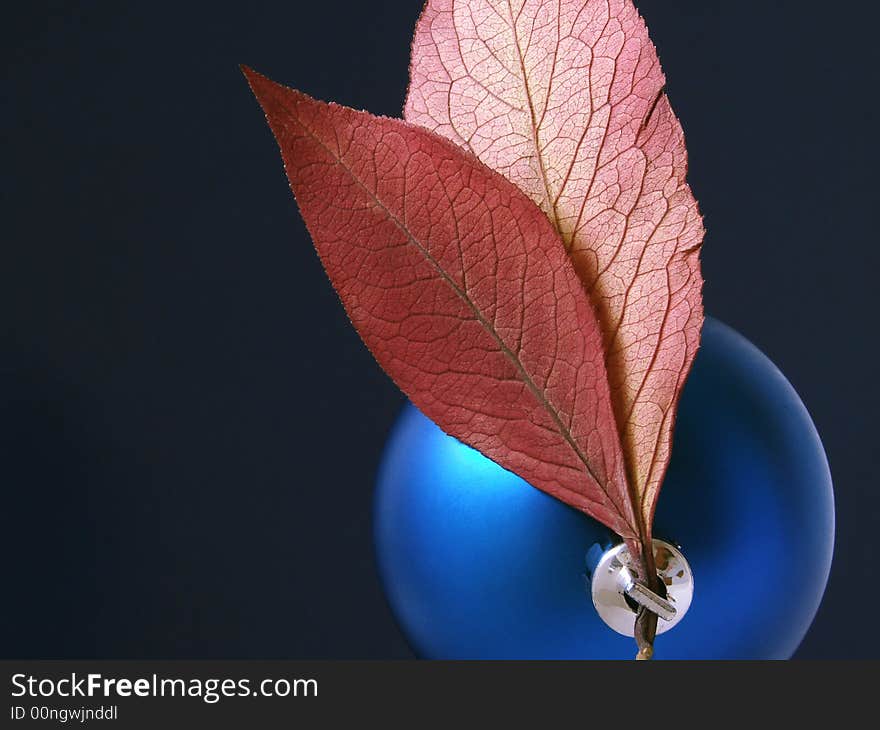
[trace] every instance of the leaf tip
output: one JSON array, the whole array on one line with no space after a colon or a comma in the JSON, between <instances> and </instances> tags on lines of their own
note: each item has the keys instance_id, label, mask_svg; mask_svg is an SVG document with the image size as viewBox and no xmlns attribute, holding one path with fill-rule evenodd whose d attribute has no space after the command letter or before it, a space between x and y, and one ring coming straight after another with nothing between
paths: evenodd
<instances>
[{"instance_id":1,"label":"leaf tip","mask_svg":"<svg viewBox=\"0 0 880 730\"><path fill-rule=\"evenodd\" d=\"M266 91L277 85L265 76L261 74L245 64L239 64L239 68L246 80L252 92L260 101L265 95Z\"/></svg>"},{"instance_id":2,"label":"leaf tip","mask_svg":"<svg viewBox=\"0 0 880 730\"><path fill-rule=\"evenodd\" d=\"M256 99L261 107L272 131L277 137L284 125L284 120L297 116L300 105L304 102L314 102L315 100L300 91L276 82L246 65L240 63L239 67Z\"/></svg>"}]
</instances>

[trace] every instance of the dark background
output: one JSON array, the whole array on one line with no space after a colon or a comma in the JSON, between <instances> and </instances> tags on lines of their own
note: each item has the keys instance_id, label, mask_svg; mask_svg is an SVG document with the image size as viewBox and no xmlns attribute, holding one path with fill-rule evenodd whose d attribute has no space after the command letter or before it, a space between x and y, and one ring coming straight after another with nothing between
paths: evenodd
<instances>
[{"instance_id":1,"label":"dark background","mask_svg":"<svg viewBox=\"0 0 880 730\"><path fill-rule=\"evenodd\" d=\"M0 652L3 657L359 658L411 656L385 604L373 564L370 516L373 480L384 439L404 400L357 339L321 270L286 184L274 142L236 64L244 63L316 96L397 116L405 95L409 44L420 1L306 3L20 3L5 9L2 27L2 260L0 271L0 468L3 577ZM669 94L687 132L691 179L708 227L703 256L706 311L739 329L775 361L803 397L823 437L835 479L838 519L836 556L825 601L798 657L876 657L880 640L865 629L879 598L876 303L878 285L876 17L869 3L641 1L667 75Z\"/></svg>"}]
</instances>

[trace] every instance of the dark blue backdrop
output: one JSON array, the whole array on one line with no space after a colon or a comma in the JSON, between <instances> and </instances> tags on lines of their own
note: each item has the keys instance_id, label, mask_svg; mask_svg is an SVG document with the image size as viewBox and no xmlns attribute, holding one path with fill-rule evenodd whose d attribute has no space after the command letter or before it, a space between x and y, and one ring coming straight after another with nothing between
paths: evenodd
<instances>
[{"instance_id":1,"label":"dark blue backdrop","mask_svg":"<svg viewBox=\"0 0 880 730\"><path fill-rule=\"evenodd\" d=\"M387 431L403 401L356 338L319 266L286 185L274 142L236 66L242 62L316 96L397 116L404 98L410 37L421 3L324 1L312 3L20 3L3 11L2 36L2 264L0 268L0 521L4 562L0 657L409 657L382 597L372 555L370 512L374 474ZM804 399L824 439L837 488L838 546L826 599L799 657L876 657L880 640L862 628L878 594L877 383L877 136L876 11L870 4L639 1L669 78L668 92L685 128L691 159L690 178L709 229L703 254L707 310L747 335L777 363Z\"/></svg>"}]
</instances>

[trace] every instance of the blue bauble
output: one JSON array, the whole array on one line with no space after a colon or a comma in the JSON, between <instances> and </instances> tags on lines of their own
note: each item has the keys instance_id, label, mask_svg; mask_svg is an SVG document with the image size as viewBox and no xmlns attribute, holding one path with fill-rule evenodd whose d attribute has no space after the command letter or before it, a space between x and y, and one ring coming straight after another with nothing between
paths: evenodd
<instances>
[{"instance_id":1,"label":"blue bauble","mask_svg":"<svg viewBox=\"0 0 880 730\"><path fill-rule=\"evenodd\" d=\"M681 623L656 639L656 658L790 658L805 634L821 601L830 566L834 533L832 482L819 436L796 392L775 366L741 335L715 320L707 319L698 356L681 400L672 457L655 518L655 535L680 545L694 572L694 601ZM378 563L388 599L402 628L416 652L427 658L482 658L613 659L634 657L634 641L614 632L601 621L591 601L586 566L591 546L608 544L608 531L600 524L546 495L444 433L412 406L407 406L394 430L383 458L375 501L375 534Z\"/></svg>"}]
</instances>

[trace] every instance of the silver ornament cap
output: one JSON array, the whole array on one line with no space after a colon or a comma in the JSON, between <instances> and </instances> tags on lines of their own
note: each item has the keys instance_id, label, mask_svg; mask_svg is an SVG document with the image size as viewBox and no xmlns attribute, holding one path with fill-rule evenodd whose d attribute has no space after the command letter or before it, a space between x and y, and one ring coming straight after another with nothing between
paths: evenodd
<instances>
[{"instance_id":1,"label":"silver ornament cap","mask_svg":"<svg viewBox=\"0 0 880 730\"><path fill-rule=\"evenodd\" d=\"M694 583L692 570L679 548L663 540L653 539L653 551L658 575L666 596L650 591L638 582L639 576L637 561L633 559L626 545L619 544L608 549L600 558L592 574L591 591L593 603L599 615L608 626L624 636L633 637L636 615L640 604L658 615L657 634L662 634L676 626L684 617L693 601Z\"/></svg>"}]
</instances>

